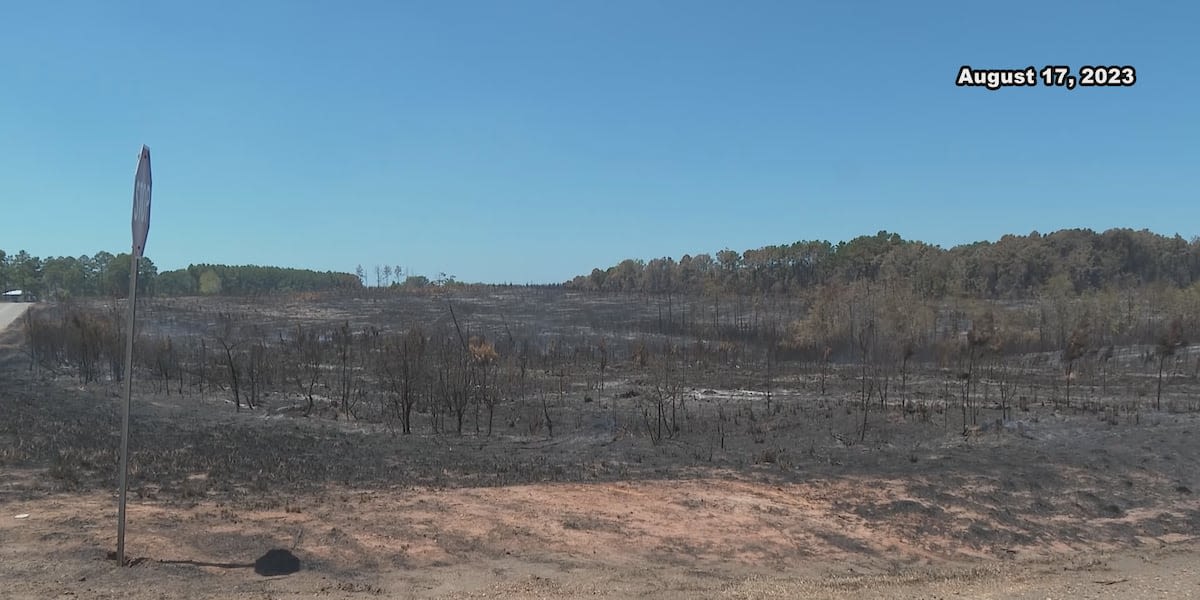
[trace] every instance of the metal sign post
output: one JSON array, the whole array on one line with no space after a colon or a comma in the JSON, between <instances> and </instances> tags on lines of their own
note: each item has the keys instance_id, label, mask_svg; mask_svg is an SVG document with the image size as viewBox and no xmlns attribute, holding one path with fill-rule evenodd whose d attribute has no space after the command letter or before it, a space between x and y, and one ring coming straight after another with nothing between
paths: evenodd
<instances>
[{"instance_id":1,"label":"metal sign post","mask_svg":"<svg viewBox=\"0 0 1200 600\"><path fill-rule=\"evenodd\" d=\"M125 395L123 407L120 458L117 554L118 565L125 566L124 546L125 536L129 424L133 371L133 348L135 327L137 277L149 227L152 181L149 149L143 144L139 158L135 178L132 224L133 243L130 261L130 284L128 298L128 315L124 374L125 380Z\"/></svg>"}]
</instances>

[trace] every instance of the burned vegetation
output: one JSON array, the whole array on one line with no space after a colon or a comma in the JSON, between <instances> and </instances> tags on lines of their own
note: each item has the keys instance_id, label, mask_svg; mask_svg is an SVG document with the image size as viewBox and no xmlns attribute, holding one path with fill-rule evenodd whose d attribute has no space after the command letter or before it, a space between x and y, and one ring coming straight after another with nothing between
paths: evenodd
<instances>
[{"instance_id":1,"label":"burned vegetation","mask_svg":"<svg viewBox=\"0 0 1200 600\"><path fill-rule=\"evenodd\" d=\"M1161 285L1077 291L1054 279L1033 296L1008 299L926 295L902 278L878 275L775 294L734 289L745 271L712 271L708 287L627 290L461 285L398 286L259 296L150 297L139 306L131 474L137 501L192 507L214 502L239 511L307 512L348 495L509 488L528 494L544 484L595 485L595 494L617 494L612 485L687 490L669 501L672 509L698 515L741 514L786 537L774 541L662 539L651 553L710 557L707 544L729 544L763 560L784 563L796 552L844 553L880 566L933 558L1044 557L1072 550L1123 547L1193 536L1200 519L1194 496L1200 473L1190 442L1200 411L1200 357L1189 342L1200 331L1198 287ZM84 492L108 489L116 461L116 389L122 380L123 300L80 299L37 306L9 333L0 467L45 468L50 490ZM616 513L564 504L558 534L615 536L633 530ZM499 530L453 547L505 552ZM716 491L732 494L751 493L760 500L747 508ZM547 493L565 503L577 487ZM660 275L642 264L641 281ZM47 493L32 483L17 493Z\"/></svg>"}]
</instances>

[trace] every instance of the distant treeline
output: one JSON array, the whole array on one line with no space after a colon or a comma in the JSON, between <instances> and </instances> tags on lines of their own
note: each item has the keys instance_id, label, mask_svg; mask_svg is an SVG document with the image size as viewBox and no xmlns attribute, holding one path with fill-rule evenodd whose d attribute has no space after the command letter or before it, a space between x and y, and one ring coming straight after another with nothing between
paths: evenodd
<instances>
[{"instance_id":1,"label":"distant treeline","mask_svg":"<svg viewBox=\"0 0 1200 600\"><path fill-rule=\"evenodd\" d=\"M174 271L164 272L157 277L158 292L165 295L251 295L281 292L320 291L340 289L351 290L362 287L362 281L354 274L333 272L319 272L313 270L250 265L242 266L201 264Z\"/></svg>"},{"instance_id":2,"label":"distant treeline","mask_svg":"<svg viewBox=\"0 0 1200 600\"><path fill-rule=\"evenodd\" d=\"M876 282L900 284L921 298L1029 299L1048 292L1080 294L1109 289L1126 289L1156 284L1184 288L1200 281L1200 240L1165 236L1145 230L1112 229L1099 233L1086 229L1070 229L1047 234L1007 235L996 242L979 242L946 249L884 231L835 244L827 241L804 241L737 252L731 249L679 258L628 259L604 270L597 268L564 284L571 289L653 293L704 294L791 294L835 284ZM360 265L357 274L262 266L195 265L161 274L148 257L141 262L139 293L151 295L248 295L283 292L363 289L367 276ZM11 256L0 250L0 290L20 289L40 297L124 296L128 285L130 255L99 252L94 256L37 258L23 251ZM433 283L421 276L408 276L401 284L397 267L392 276L377 267L376 284L391 281L406 288L457 284L450 276Z\"/></svg>"},{"instance_id":3,"label":"distant treeline","mask_svg":"<svg viewBox=\"0 0 1200 600\"><path fill-rule=\"evenodd\" d=\"M141 261L139 271L139 295L249 295L283 292L318 291L362 288L362 281L355 274L263 266L191 265L187 268L159 273L152 260L147 257ZM21 290L36 297L55 299L95 296L108 297L124 297L127 293L131 255L124 253L115 255L102 251L93 256L39 258L22 251L12 256L0 249L0 290Z\"/></svg>"},{"instance_id":4,"label":"distant treeline","mask_svg":"<svg viewBox=\"0 0 1200 600\"><path fill-rule=\"evenodd\" d=\"M40 258L21 251L12 256L0 249L0 290L7 291L17 289L35 297L63 298L93 296L127 296L129 281L130 255L126 253L114 255L103 250L93 256ZM139 275L139 293L153 294L156 288L157 268L149 258L145 258L140 262Z\"/></svg>"},{"instance_id":5,"label":"distant treeline","mask_svg":"<svg viewBox=\"0 0 1200 600\"><path fill-rule=\"evenodd\" d=\"M1035 297L1048 288L1082 293L1111 288L1129 288L1153 284L1165 284L1182 288L1200 281L1200 240L1164 236L1146 230L1112 229L1099 233L1086 229L1068 229L1047 234L1007 235L996 242L979 242L946 249L884 231L835 244L825 241L802 241L789 245L768 246L739 253L729 248L715 253L645 261L629 259L603 270L597 268L564 284L582 290L630 291L660 293L694 293L785 294L829 284L847 284L858 281L903 283L910 286L913 293L927 299L954 297L990 299L1021 299Z\"/></svg>"}]
</instances>

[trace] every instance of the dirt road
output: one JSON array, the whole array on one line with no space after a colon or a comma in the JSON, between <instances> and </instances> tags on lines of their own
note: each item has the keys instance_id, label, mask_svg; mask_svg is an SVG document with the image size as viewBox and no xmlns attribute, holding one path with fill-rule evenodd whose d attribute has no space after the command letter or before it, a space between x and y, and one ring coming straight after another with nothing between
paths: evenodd
<instances>
[{"instance_id":1,"label":"dirt road","mask_svg":"<svg viewBox=\"0 0 1200 600\"><path fill-rule=\"evenodd\" d=\"M4 330L23 315L25 311L32 304L26 303L0 303L0 331Z\"/></svg>"}]
</instances>

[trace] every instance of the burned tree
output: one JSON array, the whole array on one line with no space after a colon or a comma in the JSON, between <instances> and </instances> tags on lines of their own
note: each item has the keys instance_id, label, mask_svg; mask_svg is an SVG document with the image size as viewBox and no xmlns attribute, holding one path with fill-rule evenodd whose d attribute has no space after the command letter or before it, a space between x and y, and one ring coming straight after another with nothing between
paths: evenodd
<instances>
[{"instance_id":1,"label":"burned tree","mask_svg":"<svg viewBox=\"0 0 1200 600\"><path fill-rule=\"evenodd\" d=\"M1065 368L1065 404L1068 409L1071 405L1071 384L1075 374L1075 362L1086 355L1088 348L1089 324L1086 313L1076 325L1069 337L1061 357Z\"/></svg>"},{"instance_id":2,"label":"burned tree","mask_svg":"<svg viewBox=\"0 0 1200 600\"><path fill-rule=\"evenodd\" d=\"M221 313L218 318L219 328L216 337L217 341L224 353L223 358L229 374L231 388L235 402L235 411L240 413L241 405L240 387L242 372L242 362L235 352L242 343L240 327L235 317L229 313Z\"/></svg>"},{"instance_id":3,"label":"burned tree","mask_svg":"<svg viewBox=\"0 0 1200 600\"><path fill-rule=\"evenodd\" d=\"M353 349L354 336L347 320L335 330L332 335L336 360L338 369L337 374L337 386L336 390L340 413L350 415L351 411L350 405L354 386L354 373L350 363L353 356Z\"/></svg>"},{"instance_id":4,"label":"burned tree","mask_svg":"<svg viewBox=\"0 0 1200 600\"><path fill-rule=\"evenodd\" d=\"M1156 346L1156 351L1158 358L1158 371L1155 410L1161 410L1161 400L1164 368L1166 360L1176 354L1177 350L1188 345L1183 336L1182 320L1177 317L1172 319L1164 331L1159 335Z\"/></svg>"},{"instance_id":5,"label":"burned tree","mask_svg":"<svg viewBox=\"0 0 1200 600\"><path fill-rule=\"evenodd\" d=\"M478 397L478 401L485 405L487 410L487 435L491 436L493 429L494 414L498 397L494 390L489 389L489 377L499 357L493 345L482 338L471 338L469 345L469 351L471 362L472 378L475 383L475 390Z\"/></svg>"},{"instance_id":6,"label":"burned tree","mask_svg":"<svg viewBox=\"0 0 1200 600\"><path fill-rule=\"evenodd\" d=\"M314 390L320 380L324 358L324 348L319 335L316 331L310 329L306 330L302 325L297 325L294 335L290 341L289 348L290 381L296 385L299 391L306 399L307 403L304 415L310 417L315 407Z\"/></svg>"},{"instance_id":7,"label":"burned tree","mask_svg":"<svg viewBox=\"0 0 1200 600\"><path fill-rule=\"evenodd\" d=\"M386 343L382 359L383 380L393 398L394 413L400 420L403 434L412 434L412 414L417 402L421 376L424 372L424 363L426 344L426 339L420 328L415 328L402 336L394 337Z\"/></svg>"}]
</instances>

